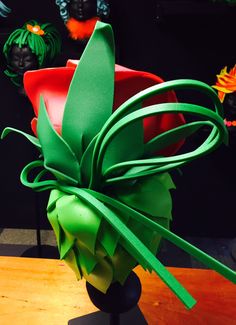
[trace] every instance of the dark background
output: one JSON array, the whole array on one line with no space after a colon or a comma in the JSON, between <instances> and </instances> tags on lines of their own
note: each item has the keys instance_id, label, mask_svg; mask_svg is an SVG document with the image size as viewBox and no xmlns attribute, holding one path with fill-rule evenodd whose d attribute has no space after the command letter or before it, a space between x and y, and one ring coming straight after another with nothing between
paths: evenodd
<instances>
[{"instance_id":1,"label":"dark background","mask_svg":"<svg viewBox=\"0 0 236 325\"><path fill-rule=\"evenodd\" d=\"M166 80L189 78L203 81L211 85L215 83L216 74L226 65L230 68L236 63L235 29L236 13L236 7L232 7L222 4L215 4L209 1L186 1L114 0L110 1L111 13L109 20L113 27L115 37L117 53L117 63L135 69L148 71L156 74ZM235 237L235 210L236 190L235 145L232 140L228 147L222 145L217 151L182 168L183 175L174 175L177 188L173 193L173 220L172 229L179 234L192 236ZM0 123L0 132L8 125L30 133L30 122L33 116L31 105L26 97L19 95L16 88L3 73L5 66L5 61L2 55L2 47L10 33L30 19L34 19L40 22L50 22L55 25L61 34L63 42L62 52L55 62L55 66L61 66L65 64L67 59L79 59L84 46L69 39L66 30L60 17L58 8L54 1L44 0L39 1L23 0L19 1L11 0L3 2L13 10L7 18L0 18L0 90L1 94ZM1 160L0 173L1 186L0 191L1 206L0 219L0 227L27 228L35 228L38 217L42 228L50 228L45 211L48 193L35 193L31 190L26 188L20 183L19 176L22 169L27 163L35 159L36 153L30 144L22 137L13 134L0 143ZM179 100L195 100L196 93L177 93ZM197 144L202 139L194 137L186 145L186 149ZM204 103L204 99L198 98L199 101Z\"/></svg>"}]
</instances>

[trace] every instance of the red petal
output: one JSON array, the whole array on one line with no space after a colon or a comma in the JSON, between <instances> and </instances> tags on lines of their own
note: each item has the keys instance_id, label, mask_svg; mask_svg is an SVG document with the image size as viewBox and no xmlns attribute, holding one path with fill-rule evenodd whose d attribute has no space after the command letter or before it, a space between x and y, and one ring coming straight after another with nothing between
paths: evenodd
<instances>
[{"instance_id":1,"label":"red petal","mask_svg":"<svg viewBox=\"0 0 236 325\"><path fill-rule=\"evenodd\" d=\"M73 68L60 67L62 68L52 68L42 69L31 71L26 72L24 76L24 87L27 95L32 103L35 115L38 116L39 103L40 95L44 98L48 113L50 119L55 128L60 129L61 127L62 120L66 98L68 90L74 72Z\"/></svg>"},{"instance_id":2,"label":"red petal","mask_svg":"<svg viewBox=\"0 0 236 325\"><path fill-rule=\"evenodd\" d=\"M56 130L60 133L64 107L69 86L76 67L79 61L75 60L68 60L66 67L56 68L50 68L25 72L24 83L25 90L33 106L36 117L38 114L39 98L41 94L45 101L49 117ZM141 91L149 87L164 82L161 78L153 74L141 71L133 70L117 65L115 67L115 83L114 110L120 106L124 101ZM145 143L157 135L165 131L186 123L185 122L182 114L163 114L158 116L146 118L144 121L144 131ZM176 102L177 100L174 92L168 92L166 93L154 96L143 103L143 107L159 103L168 102ZM180 148L184 140L167 148L160 153L164 155L172 155ZM32 120L32 129L36 135L36 120Z\"/></svg>"}]
</instances>

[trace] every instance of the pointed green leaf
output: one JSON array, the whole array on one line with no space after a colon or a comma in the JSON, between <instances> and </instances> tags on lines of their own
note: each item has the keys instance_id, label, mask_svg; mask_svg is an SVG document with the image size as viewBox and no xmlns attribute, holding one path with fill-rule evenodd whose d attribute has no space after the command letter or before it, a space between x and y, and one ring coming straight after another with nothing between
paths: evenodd
<instances>
[{"instance_id":1,"label":"pointed green leaf","mask_svg":"<svg viewBox=\"0 0 236 325\"><path fill-rule=\"evenodd\" d=\"M94 254L98 233L101 221L101 218L92 207L87 204L84 204L79 198L74 195L65 195L56 202L58 212L58 219L61 225L65 231L73 236L88 249Z\"/></svg>"},{"instance_id":2,"label":"pointed green leaf","mask_svg":"<svg viewBox=\"0 0 236 325\"><path fill-rule=\"evenodd\" d=\"M115 208L126 214L129 214L130 217L135 219L136 221L141 223L145 226L149 227L154 230L155 230L162 236L194 257L201 262L208 266L208 267L213 269L222 275L226 278L236 284L236 271L232 270L223 264L189 243L183 239L161 225L149 219L139 212L116 200L103 194L90 190L85 190L90 193L99 200L103 202L107 205L110 205Z\"/></svg>"},{"instance_id":3,"label":"pointed green leaf","mask_svg":"<svg viewBox=\"0 0 236 325\"><path fill-rule=\"evenodd\" d=\"M51 212L54 208L55 210L56 202L56 201L65 195L66 194L56 189L55 189L51 191L50 194L47 206L47 212Z\"/></svg>"},{"instance_id":4,"label":"pointed green leaf","mask_svg":"<svg viewBox=\"0 0 236 325\"><path fill-rule=\"evenodd\" d=\"M60 244L59 249L60 255L60 259L64 259L68 253L73 247L74 246L75 238L65 231L61 225L60 226Z\"/></svg>"},{"instance_id":5,"label":"pointed green leaf","mask_svg":"<svg viewBox=\"0 0 236 325\"><path fill-rule=\"evenodd\" d=\"M39 149L41 149L41 146L39 142L38 138L37 138L22 131L14 128L8 127L4 129L1 135L1 139L2 139L8 135L9 133L14 132L18 133L24 136L33 144Z\"/></svg>"},{"instance_id":6,"label":"pointed green leaf","mask_svg":"<svg viewBox=\"0 0 236 325\"><path fill-rule=\"evenodd\" d=\"M75 243L74 251L77 252L77 259L81 268L85 268L87 274L91 273L98 262L98 261L97 257L95 253L91 253L91 251L87 249L88 248L84 245L78 240Z\"/></svg>"},{"instance_id":7,"label":"pointed green leaf","mask_svg":"<svg viewBox=\"0 0 236 325\"><path fill-rule=\"evenodd\" d=\"M88 146L83 154L80 165L81 171L81 181L84 187L87 187L89 184L91 176L92 160L94 148L98 134L92 140Z\"/></svg>"},{"instance_id":8,"label":"pointed green leaf","mask_svg":"<svg viewBox=\"0 0 236 325\"><path fill-rule=\"evenodd\" d=\"M64 258L67 253L72 248L74 240L71 241L71 235L69 240L68 241L63 230L59 222L58 217L57 202L60 198L62 192L56 190L52 190L50 194L47 210L47 216L50 223L53 229L55 234L58 247L60 254L60 258Z\"/></svg>"},{"instance_id":9,"label":"pointed green leaf","mask_svg":"<svg viewBox=\"0 0 236 325\"><path fill-rule=\"evenodd\" d=\"M79 62L71 82L65 106L62 128L62 136L70 146L78 158L80 159L87 146L93 138L100 130L105 122L112 113L114 86L114 43L112 30L110 26L101 22L98 22L95 29Z\"/></svg>"},{"instance_id":10,"label":"pointed green leaf","mask_svg":"<svg viewBox=\"0 0 236 325\"><path fill-rule=\"evenodd\" d=\"M205 125L209 125L210 124L206 121L198 121L190 123L189 123L175 128L167 131L157 136L151 140L147 143L145 145L144 152L145 150L145 155L149 155L159 151L167 147L172 144L176 143L186 138L197 131L199 129L203 126Z\"/></svg>"},{"instance_id":11,"label":"pointed green leaf","mask_svg":"<svg viewBox=\"0 0 236 325\"><path fill-rule=\"evenodd\" d=\"M103 162L102 169L104 172L108 168L117 163L131 160L139 158L143 156L144 150L144 142L143 121L139 120L127 125L116 134L114 138L109 139L109 144L106 144L107 147ZM141 104L137 105L130 112L141 109Z\"/></svg>"},{"instance_id":12,"label":"pointed green leaf","mask_svg":"<svg viewBox=\"0 0 236 325\"><path fill-rule=\"evenodd\" d=\"M114 278L118 281L123 285L128 276L137 264L137 263L136 259L131 256L130 255L124 248L119 245L118 246L113 256L109 256L109 259L114 267Z\"/></svg>"},{"instance_id":13,"label":"pointed green leaf","mask_svg":"<svg viewBox=\"0 0 236 325\"><path fill-rule=\"evenodd\" d=\"M60 241L61 243L60 233L61 231L60 226L58 222L58 217L56 209L47 212L47 216L50 223L54 232L56 239L59 250L60 248Z\"/></svg>"},{"instance_id":14,"label":"pointed green leaf","mask_svg":"<svg viewBox=\"0 0 236 325\"><path fill-rule=\"evenodd\" d=\"M162 173L160 174L155 176L163 185L166 189L170 190L171 189L175 189L176 187L174 183L170 174L168 173Z\"/></svg>"},{"instance_id":15,"label":"pointed green leaf","mask_svg":"<svg viewBox=\"0 0 236 325\"><path fill-rule=\"evenodd\" d=\"M44 164L45 168L52 172L57 178L67 182L77 184L80 180L80 171L79 164L74 154L70 148L67 144L57 133L53 128L48 116L43 98L41 96L40 101L40 106L37 127L37 132L39 140L41 145L44 158Z\"/></svg>"},{"instance_id":16,"label":"pointed green leaf","mask_svg":"<svg viewBox=\"0 0 236 325\"><path fill-rule=\"evenodd\" d=\"M81 268L83 277L92 285L99 290L105 294L107 290L112 282L113 278L113 269L111 264L107 260L103 258L99 259L99 260L92 273L88 274L85 267L84 266L81 262L80 255L78 255L79 264Z\"/></svg>"},{"instance_id":17,"label":"pointed green leaf","mask_svg":"<svg viewBox=\"0 0 236 325\"><path fill-rule=\"evenodd\" d=\"M74 272L75 273L78 280L82 279L82 276L78 266L75 254L73 249L71 249L66 255L64 259L64 260L67 264Z\"/></svg>"},{"instance_id":18,"label":"pointed green leaf","mask_svg":"<svg viewBox=\"0 0 236 325\"><path fill-rule=\"evenodd\" d=\"M66 191L69 193L70 191L77 195L80 198L87 203L92 205L95 210L104 217L107 222L118 232L125 242L125 249L141 264L145 264L156 272L160 278L164 281L179 298L186 306L188 308L192 308L196 302L193 298L182 286L173 276L162 264L150 251L130 230L111 210L97 199L92 193L95 193L92 191L88 191L83 189L68 187L66 187ZM113 199L107 197L108 200Z\"/></svg>"},{"instance_id":19,"label":"pointed green leaf","mask_svg":"<svg viewBox=\"0 0 236 325\"><path fill-rule=\"evenodd\" d=\"M116 191L117 198L129 206L135 208L135 209L156 217L163 217L169 219L171 218L172 204L172 199L168 188L169 184L165 184L165 178L161 175L154 175L154 176L137 181L135 184L126 188L124 187L120 190ZM169 178L166 179L169 183Z\"/></svg>"},{"instance_id":20,"label":"pointed green leaf","mask_svg":"<svg viewBox=\"0 0 236 325\"><path fill-rule=\"evenodd\" d=\"M113 256L117 247L117 246L120 236L111 225L106 222L103 222L100 230L98 238L100 243L101 243L104 248L106 252L109 256ZM120 219L125 223L126 225L130 217L125 214L120 214L118 210L114 209L111 208L112 212Z\"/></svg>"}]
</instances>

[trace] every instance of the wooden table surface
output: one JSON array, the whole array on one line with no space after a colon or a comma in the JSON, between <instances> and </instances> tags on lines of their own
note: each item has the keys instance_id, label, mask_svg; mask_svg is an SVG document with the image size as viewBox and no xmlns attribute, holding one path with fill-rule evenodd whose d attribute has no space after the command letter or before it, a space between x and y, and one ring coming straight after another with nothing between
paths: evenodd
<instances>
[{"instance_id":1,"label":"wooden table surface","mask_svg":"<svg viewBox=\"0 0 236 325\"><path fill-rule=\"evenodd\" d=\"M72 270L60 260L1 256L0 261L0 325L66 325L71 319L97 311L89 299L85 287L85 281L77 281ZM142 285L142 296L138 305L149 325L236 325L236 286L213 271L181 268L168 268L172 273L198 301L192 310L187 310L184 306L157 276L143 271L139 266L135 271L139 275Z\"/></svg>"}]
</instances>

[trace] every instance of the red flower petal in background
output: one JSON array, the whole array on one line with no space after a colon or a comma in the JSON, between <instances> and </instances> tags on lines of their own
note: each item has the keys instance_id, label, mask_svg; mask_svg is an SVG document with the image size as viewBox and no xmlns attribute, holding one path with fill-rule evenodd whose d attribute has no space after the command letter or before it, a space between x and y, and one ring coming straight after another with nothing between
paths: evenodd
<instances>
[{"instance_id":1,"label":"red flower petal in background","mask_svg":"<svg viewBox=\"0 0 236 325\"><path fill-rule=\"evenodd\" d=\"M24 76L24 85L26 93L32 103L36 117L31 121L32 130L36 135L36 131L39 101L41 94L44 98L49 117L56 131L60 134L65 103L69 86L78 62L77 60L68 60L66 67L40 69L26 72ZM163 82L161 78L153 74L141 71L133 70L117 65L115 67L115 79L114 110L118 108L123 102L137 93L153 85ZM182 114L162 114L162 115L146 118L144 121L144 141L148 141L157 135L163 132L176 127L185 123ZM168 92L166 93L154 96L143 103L143 107L155 104L167 102L176 102L177 100L174 92ZM166 148L158 153L167 156L172 155L183 145L183 140Z\"/></svg>"}]
</instances>

